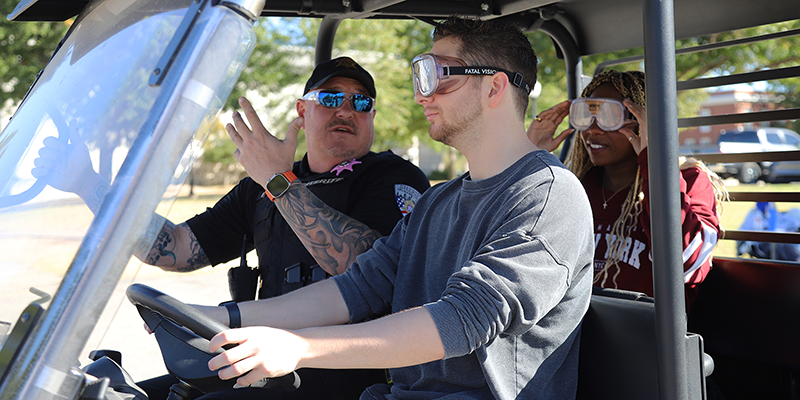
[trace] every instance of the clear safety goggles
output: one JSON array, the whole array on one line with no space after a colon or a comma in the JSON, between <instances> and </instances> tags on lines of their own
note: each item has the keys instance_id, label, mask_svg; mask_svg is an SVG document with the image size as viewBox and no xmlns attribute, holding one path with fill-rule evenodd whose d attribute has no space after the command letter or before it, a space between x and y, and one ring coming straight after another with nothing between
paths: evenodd
<instances>
[{"instance_id":1,"label":"clear safety goggles","mask_svg":"<svg viewBox=\"0 0 800 400\"><path fill-rule=\"evenodd\" d=\"M436 93L443 94L452 92L462 87L470 76L490 76L500 72L506 73L513 84L529 93L530 87L520 74L493 67L479 66L467 66L463 60L455 57L441 56L430 53L425 53L415 57L412 62L412 70L414 89L425 97L429 97Z\"/></svg>"},{"instance_id":2,"label":"clear safety goggles","mask_svg":"<svg viewBox=\"0 0 800 400\"><path fill-rule=\"evenodd\" d=\"M596 121L599 128L605 131L614 131L619 129L628 122L635 121L635 118L620 100L608 98L580 98L573 101L570 107L569 117L570 123L574 128L583 131L589 129L593 121Z\"/></svg>"},{"instance_id":3,"label":"clear safety goggles","mask_svg":"<svg viewBox=\"0 0 800 400\"><path fill-rule=\"evenodd\" d=\"M353 110L359 112L366 113L374 111L375 99L366 95L355 93L349 94L341 92L322 90L314 90L304 95L301 100L312 100L317 104L324 107L336 109L343 105L345 99L349 99Z\"/></svg>"}]
</instances>

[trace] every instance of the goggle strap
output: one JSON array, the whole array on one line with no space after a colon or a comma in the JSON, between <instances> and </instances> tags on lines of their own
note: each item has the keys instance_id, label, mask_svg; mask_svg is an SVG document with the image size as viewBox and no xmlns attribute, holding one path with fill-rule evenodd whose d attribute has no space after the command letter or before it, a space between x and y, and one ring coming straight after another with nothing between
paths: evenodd
<instances>
[{"instance_id":1,"label":"goggle strap","mask_svg":"<svg viewBox=\"0 0 800 400\"><path fill-rule=\"evenodd\" d=\"M498 72L506 72L499 69L491 67L477 66L463 67L443 66L443 68L447 68L447 73L444 75L484 75L488 76L496 74Z\"/></svg>"},{"instance_id":2,"label":"goggle strap","mask_svg":"<svg viewBox=\"0 0 800 400\"><path fill-rule=\"evenodd\" d=\"M530 92L530 88L529 86L520 73L514 73L514 76L512 82L515 86L525 89L528 92Z\"/></svg>"},{"instance_id":3,"label":"goggle strap","mask_svg":"<svg viewBox=\"0 0 800 400\"><path fill-rule=\"evenodd\" d=\"M508 75L511 79L512 84L518 87L522 88L528 92L530 92L530 87L520 73L512 73L498 68L481 66L465 67L453 67L444 65L443 68L443 73L445 76L450 75L493 75L499 72L502 72Z\"/></svg>"}]
</instances>

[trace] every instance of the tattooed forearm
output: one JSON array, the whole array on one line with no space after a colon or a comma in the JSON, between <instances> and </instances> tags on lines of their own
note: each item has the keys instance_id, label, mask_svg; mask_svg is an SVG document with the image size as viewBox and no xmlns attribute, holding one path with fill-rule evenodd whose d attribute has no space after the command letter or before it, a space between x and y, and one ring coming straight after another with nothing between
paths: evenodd
<instances>
[{"instance_id":1,"label":"tattooed forearm","mask_svg":"<svg viewBox=\"0 0 800 400\"><path fill-rule=\"evenodd\" d=\"M185 265L178 268L177 271L182 272L188 272L196 270L211 264L208 258L205 254L196 237L186 223L179 225L185 228L188 234L188 245L190 252Z\"/></svg>"},{"instance_id":2,"label":"tattooed forearm","mask_svg":"<svg viewBox=\"0 0 800 400\"><path fill-rule=\"evenodd\" d=\"M175 266L176 258L174 253L175 243L175 224L165 219L165 223L154 242L149 253L144 261L145 263L167 268Z\"/></svg>"},{"instance_id":3,"label":"tattooed forearm","mask_svg":"<svg viewBox=\"0 0 800 400\"><path fill-rule=\"evenodd\" d=\"M166 271L183 272L194 271L210 264L196 237L188 226L184 223L177 225L157 215L154 218L154 224L161 222L162 226L153 242L146 244L148 250L136 252L137 257L148 264L157 266Z\"/></svg>"},{"instance_id":4,"label":"tattooed forearm","mask_svg":"<svg viewBox=\"0 0 800 400\"><path fill-rule=\"evenodd\" d=\"M283 196L276 200L276 205L285 219L320 266L331 275L337 275L342 273L356 260L356 256L371 248L373 243L381 235L364 224L332 208L323 202L301 184L293 184L290 190Z\"/></svg>"}]
</instances>

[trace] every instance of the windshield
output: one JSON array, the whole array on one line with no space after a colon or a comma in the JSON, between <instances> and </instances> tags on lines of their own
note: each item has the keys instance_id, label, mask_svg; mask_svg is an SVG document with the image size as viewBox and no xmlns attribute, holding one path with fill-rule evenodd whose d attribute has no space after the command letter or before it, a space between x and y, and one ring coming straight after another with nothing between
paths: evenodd
<instances>
[{"instance_id":1,"label":"windshield","mask_svg":"<svg viewBox=\"0 0 800 400\"><path fill-rule=\"evenodd\" d=\"M141 239L155 211L164 215L186 177L208 131L255 45L251 21L223 6L212 6L210 1L192 3L198 9L187 13L187 1L165 0L112 0L91 2L72 27L64 41L0 136L0 255L0 322L0 340L4 339L3 328L14 324L23 309L40 296L30 293L31 286L54 296L64 290L64 298L54 297L47 318L55 318L53 311L79 314L91 330L131 254L135 242ZM164 69L161 83L151 87L150 78L175 35L183 38L168 70ZM186 15L197 15L185 35L179 29ZM76 306L71 303L76 290L85 290ZM81 349L86 337L76 337L75 352Z\"/></svg>"},{"instance_id":2,"label":"windshield","mask_svg":"<svg viewBox=\"0 0 800 400\"><path fill-rule=\"evenodd\" d=\"M26 304L37 297L27 292L29 287L36 287L53 294L94 217L93 213L76 193L95 173L108 183L113 182L159 90L149 88L143 76L158 60L182 16L181 11L169 11L156 18L150 18L117 30L118 20L126 20L130 14L123 11L116 19L105 24L90 17L77 26L41 76L25 103L18 111L0 137L0 251L5 255L0 262L0 320L14 321ZM141 40L149 32L156 32L151 40ZM51 153L49 158L42 158L40 154ZM37 162L43 166L35 172ZM51 164L43 165L50 158Z\"/></svg>"}]
</instances>

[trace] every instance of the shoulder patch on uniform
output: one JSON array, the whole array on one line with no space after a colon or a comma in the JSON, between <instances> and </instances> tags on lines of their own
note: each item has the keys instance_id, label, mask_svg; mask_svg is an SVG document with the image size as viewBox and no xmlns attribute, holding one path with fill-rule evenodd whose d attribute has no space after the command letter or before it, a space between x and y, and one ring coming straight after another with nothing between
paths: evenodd
<instances>
[{"instance_id":1,"label":"shoulder patch on uniform","mask_svg":"<svg viewBox=\"0 0 800 400\"><path fill-rule=\"evenodd\" d=\"M405 215L411 212L421 195L419 191L412 187L408 185L402 184L395 184L395 194L398 206L402 214Z\"/></svg>"}]
</instances>

